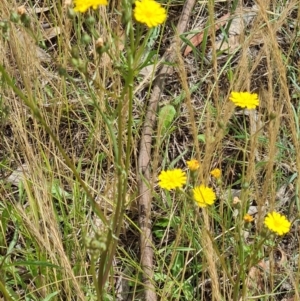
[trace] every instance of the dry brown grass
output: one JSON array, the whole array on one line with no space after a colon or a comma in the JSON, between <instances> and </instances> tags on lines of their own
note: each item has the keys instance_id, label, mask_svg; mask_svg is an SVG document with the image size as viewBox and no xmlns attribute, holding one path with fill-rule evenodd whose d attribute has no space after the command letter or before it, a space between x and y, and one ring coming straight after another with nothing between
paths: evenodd
<instances>
[{"instance_id":1,"label":"dry brown grass","mask_svg":"<svg viewBox=\"0 0 300 301\"><path fill-rule=\"evenodd\" d=\"M178 49L175 72L166 82L166 87L160 107L173 101L180 93L185 92L184 100L175 104L178 114L173 128L164 139L158 138L153 146L154 182L153 228L164 218L171 222L162 228L163 237L155 237L155 271L158 296L163 300L233 300L234 282L239 272L241 264L236 244L238 234L232 221L242 222L242 214L236 219L228 217L234 210L228 192L235 189L242 204L241 212L246 212L251 202L257 207L255 226L249 230L252 239L246 239L248 248L263 227L263 220L267 211L276 210L285 213L291 220L299 217L299 203L298 192L300 181L297 173L300 169L299 120L299 89L291 80L292 75L299 81L298 51L299 1L273 1L259 0L256 19L241 37L240 50L220 60L215 47L206 46L212 51L212 62L205 64L192 54L184 58ZM14 294L14 300L22 300L26 294L42 299L57 291L57 296L52 300L93 300L94 291L89 263L91 256L84 242L84 236L92 235L94 225L102 229L103 225L92 211L90 202L59 149L41 122L45 122L57 138L106 217L113 215L117 195L117 168L113 151L113 138L90 95L96 96L98 108L111 117L113 131L117 136L117 123L114 114L125 81L116 65L123 63L123 31L121 17L109 11L99 11L103 19L96 21L95 28L109 45L112 57L99 61L94 49L95 39L89 46L81 45L72 21L68 18L65 10L58 5L41 14L31 14L33 32L10 22L9 39L0 39L0 62L17 87L36 111L30 109L13 89L1 82L1 174L1 213L4 217L0 229L4 237L0 242L0 263L13 241L13 253L8 258L9 263L19 260L29 263L21 268L11 268L1 279ZM167 169L172 164L185 168L185 161L194 156L203 162L197 179L211 184L209 173L212 168L221 167L223 172L223 185L216 185L220 203L214 213L192 216L188 211L183 215L182 203L187 200L182 196L167 195L156 190L155 177L161 169ZM273 274L263 270L265 286L245 286L246 281L250 276L246 272L240 300L281 300L292 297L299 300L299 240L296 220L290 235L277 243L288 259L279 269L271 258L270 264ZM128 209L115 261L115 270L106 289L115 300L122 300L113 291L115 280L121 275L133 282L127 297L131 300L137 300L142 283L139 277L137 217L135 203L137 194L136 179L137 152L133 149L127 197L131 205ZM259 109L246 115L238 114L227 100L231 90L258 92L261 104ZM135 82L138 88L134 112L135 123L132 143L137 149L149 88ZM37 46L31 34L41 34L40 21L61 27L61 34L47 42L51 59ZM76 44L82 61L88 61L87 70L89 80L94 79L92 90L88 90L78 71L70 64L71 50ZM212 23L217 14L228 8L224 2L217 2L214 7L202 1L195 11L195 18L206 18ZM2 0L0 4L0 20L9 20L10 14L19 4L15 1ZM10 184L7 180L18 168L22 170L22 179ZM182 274L173 274L175 261L182 255L183 259L181 268ZM29 264L34 261L47 262L57 266L42 266L37 268ZM193 298L183 293L185 282L192 286ZM175 22L179 4L170 8L170 14ZM181 218L179 225L172 227L173 215ZM163 40L171 37L169 22ZM59 68L64 68L68 76L62 77L58 74ZM200 83L200 88L190 94L191 86ZM205 145L197 138L202 133L206 138ZM182 293L176 296L170 287L176 287ZM78 21L79 32L87 29ZM55 187L65 191L65 195L54 191ZM123 131L123 139L127 142L127 132ZM177 250L191 248L182 254ZM127 113L125 108L124 125L127 121ZM245 139L245 124L248 132Z\"/></svg>"}]
</instances>

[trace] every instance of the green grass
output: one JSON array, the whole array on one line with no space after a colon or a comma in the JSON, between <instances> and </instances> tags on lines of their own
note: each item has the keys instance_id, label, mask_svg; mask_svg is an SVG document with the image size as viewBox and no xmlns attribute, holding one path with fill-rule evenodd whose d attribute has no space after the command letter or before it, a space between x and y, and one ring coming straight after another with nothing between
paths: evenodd
<instances>
[{"instance_id":1,"label":"green grass","mask_svg":"<svg viewBox=\"0 0 300 301\"><path fill-rule=\"evenodd\" d=\"M47 9L42 13L37 11L32 2L27 3L30 26L10 20L20 2L4 0L0 4L0 173L0 300L146 300L145 269L141 262L139 211L139 148L148 104L155 81L155 68L144 77L142 70L146 65L161 67L168 64L173 67L173 73L167 77L158 107L151 149L150 179L145 181L152 195L151 220L153 259L153 277L151 281L158 300L234 300L298 300L300 271L298 234L300 149L299 140L299 1L257 1L258 15L244 30L237 49L228 53L215 49L211 32L217 19L239 6L236 0L231 7L227 2L200 2L195 5L187 32L179 37L186 42L194 28L201 26L206 38L185 58L177 46L175 62L165 62L164 54L177 34L174 30L184 3L180 1L163 3L168 9L167 23L151 31L131 18L126 19L132 12L131 2L126 2L125 9L121 10L121 2L117 1L107 8L70 16L66 7L38 0L38 5ZM187 172L188 180L182 191L164 191L157 184L160 171L179 167ZM264 217L273 210L283 213L292 223L291 231L283 237L271 234L264 225ZM261 105L249 113L233 106L228 99L231 91L246 91L258 93ZM212 187L218 197L215 204L204 209L198 208L192 198L192 188L202 183ZM200 159L201 167L193 176L186 166L186 161L192 158ZM43 32L42 24L49 28L59 27L61 32L49 40ZM254 221L248 224L242 219L249 210L255 210ZM212 179L209 172L215 168L222 169L222 179ZM224 42L228 40L226 27L213 34L224 33ZM97 50L100 37L106 46Z\"/></svg>"}]
</instances>

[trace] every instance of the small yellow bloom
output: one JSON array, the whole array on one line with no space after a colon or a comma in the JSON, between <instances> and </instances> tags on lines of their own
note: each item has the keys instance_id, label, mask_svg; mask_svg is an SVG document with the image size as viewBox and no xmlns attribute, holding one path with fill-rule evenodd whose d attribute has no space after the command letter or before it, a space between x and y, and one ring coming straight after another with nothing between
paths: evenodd
<instances>
[{"instance_id":1,"label":"small yellow bloom","mask_svg":"<svg viewBox=\"0 0 300 301\"><path fill-rule=\"evenodd\" d=\"M158 185L162 188L165 189L170 190L178 188L182 188L186 183L186 174L180 169L172 169L174 170L162 171L158 177L159 181Z\"/></svg>"},{"instance_id":2,"label":"small yellow bloom","mask_svg":"<svg viewBox=\"0 0 300 301\"><path fill-rule=\"evenodd\" d=\"M219 179L221 176L221 170L217 168L213 169L210 173L214 178Z\"/></svg>"},{"instance_id":3,"label":"small yellow bloom","mask_svg":"<svg viewBox=\"0 0 300 301\"><path fill-rule=\"evenodd\" d=\"M268 214L264 221L265 226L270 230L278 234L279 235L283 235L289 232L290 230L291 224L284 215L282 215L274 211L270 213L268 213Z\"/></svg>"},{"instance_id":4,"label":"small yellow bloom","mask_svg":"<svg viewBox=\"0 0 300 301\"><path fill-rule=\"evenodd\" d=\"M206 207L207 205L211 205L215 202L216 198L216 196L213 190L210 188L203 185L201 185L199 186L194 188L193 191L193 195L195 200L199 207Z\"/></svg>"},{"instance_id":5,"label":"small yellow bloom","mask_svg":"<svg viewBox=\"0 0 300 301\"><path fill-rule=\"evenodd\" d=\"M188 167L191 171L196 171L200 166L199 162L197 161L199 160L193 159L189 160L191 161L186 161L186 163Z\"/></svg>"},{"instance_id":6,"label":"small yellow bloom","mask_svg":"<svg viewBox=\"0 0 300 301\"><path fill-rule=\"evenodd\" d=\"M252 216L249 214L245 214L245 216L243 218L246 223L250 223L251 222L254 220L253 216Z\"/></svg>"},{"instance_id":7,"label":"small yellow bloom","mask_svg":"<svg viewBox=\"0 0 300 301\"><path fill-rule=\"evenodd\" d=\"M155 27L165 22L165 21L167 17L166 11L160 4L153 0L139 0L135 2L134 15L135 18L138 22L146 24L149 28Z\"/></svg>"},{"instance_id":8,"label":"small yellow bloom","mask_svg":"<svg viewBox=\"0 0 300 301\"><path fill-rule=\"evenodd\" d=\"M242 108L254 109L259 105L259 101L258 96L256 93L242 92L231 92L229 99L237 106L241 107Z\"/></svg>"},{"instance_id":9,"label":"small yellow bloom","mask_svg":"<svg viewBox=\"0 0 300 301\"><path fill-rule=\"evenodd\" d=\"M74 11L83 13L87 11L88 9L92 7L93 9L97 9L99 5L106 5L108 4L107 0L74 0L75 8L74 6Z\"/></svg>"}]
</instances>

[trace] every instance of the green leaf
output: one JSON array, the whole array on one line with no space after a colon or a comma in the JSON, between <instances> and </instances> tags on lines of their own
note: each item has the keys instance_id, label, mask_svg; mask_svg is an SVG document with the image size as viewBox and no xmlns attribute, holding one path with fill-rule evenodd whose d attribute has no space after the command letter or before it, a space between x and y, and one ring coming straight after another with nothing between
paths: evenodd
<instances>
[{"instance_id":1,"label":"green leaf","mask_svg":"<svg viewBox=\"0 0 300 301\"><path fill-rule=\"evenodd\" d=\"M197 137L199 141L203 142L204 144L205 142L205 135L203 134L199 134Z\"/></svg>"},{"instance_id":2,"label":"green leaf","mask_svg":"<svg viewBox=\"0 0 300 301\"><path fill-rule=\"evenodd\" d=\"M155 224L155 226L165 228L169 225L170 221L170 219L168 218L160 218Z\"/></svg>"},{"instance_id":3,"label":"green leaf","mask_svg":"<svg viewBox=\"0 0 300 301\"><path fill-rule=\"evenodd\" d=\"M27 260L29 261L16 261L9 264L6 264L5 267L18 266L33 266L46 267L50 267L54 268L61 269L61 267L57 265L53 264L49 262L40 261L36 261L30 260L32 261Z\"/></svg>"},{"instance_id":4,"label":"green leaf","mask_svg":"<svg viewBox=\"0 0 300 301\"><path fill-rule=\"evenodd\" d=\"M54 181L51 188L52 195L55 199L60 200L64 198L68 199L72 199L72 194L69 193L62 188L61 188L59 182L54 180Z\"/></svg>"},{"instance_id":5,"label":"green leaf","mask_svg":"<svg viewBox=\"0 0 300 301\"><path fill-rule=\"evenodd\" d=\"M50 300L57 295L58 295L59 291L55 291L57 292L54 292L49 295L45 298L44 297L43 301L49 301Z\"/></svg>"},{"instance_id":6,"label":"green leaf","mask_svg":"<svg viewBox=\"0 0 300 301\"><path fill-rule=\"evenodd\" d=\"M162 107L159 113L158 118L158 129L160 129L161 136L164 136L171 125L176 115L176 109L171 105L164 105L166 106Z\"/></svg>"}]
</instances>

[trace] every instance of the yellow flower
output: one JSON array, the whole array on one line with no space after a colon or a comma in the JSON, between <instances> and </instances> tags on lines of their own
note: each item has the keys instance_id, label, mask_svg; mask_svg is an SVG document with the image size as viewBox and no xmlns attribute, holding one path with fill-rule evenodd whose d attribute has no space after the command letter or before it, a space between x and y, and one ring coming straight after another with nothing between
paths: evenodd
<instances>
[{"instance_id":1,"label":"yellow flower","mask_svg":"<svg viewBox=\"0 0 300 301\"><path fill-rule=\"evenodd\" d=\"M210 173L214 178L219 179L221 176L221 170L217 168L213 169Z\"/></svg>"},{"instance_id":2,"label":"yellow flower","mask_svg":"<svg viewBox=\"0 0 300 301\"><path fill-rule=\"evenodd\" d=\"M235 105L243 108L254 109L259 105L259 101L258 96L256 93L242 92L231 92L231 94L229 98Z\"/></svg>"},{"instance_id":3,"label":"yellow flower","mask_svg":"<svg viewBox=\"0 0 300 301\"><path fill-rule=\"evenodd\" d=\"M197 161L199 160L193 159L189 160L191 161L186 161L186 163L188 167L191 171L196 171L200 166L199 162Z\"/></svg>"},{"instance_id":4,"label":"yellow flower","mask_svg":"<svg viewBox=\"0 0 300 301\"><path fill-rule=\"evenodd\" d=\"M284 215L282 215L274 211L270 213L268 213L268 214L264 221L265 226L270 230L278 234L278 235L282 235L288 233L290 230L291 224Z\"/></svg>"},{"instance_id":5,"label":"yellow flower","mask_svg":"<svg viewBox=\"0 0 300 301\"><path fill-rule=\"evenodd\" d=\"M178 188L182 188L186 183L186 174L180 169L172 169L174 170L162 171L158 177L159 181L158 185L162 188L165 189L170 190Z\"/></svg>"},{"instance_id":6,"label":"yellow flower","mask_svg":"<svg viewBox=\"0 0 300 301\"><path fill-rule=\"evenodd\" d=\"M199 207L206 207L207 205L211 205L215 202L216 198L216 196L213 190L210 188L203 185L201 185L199 186L194 188L193 191L193 195L195 200Z\"/></svg>"},{"instance_id":7,"label":"yellow flower","mask_svg":"<svg viewBox=\"0 0 300 301\"><path fill-rule=\"evenodd\" d=\"M153 0L139 0L135 2L134 15L135 18L138 22L146 24L149 28L155 27L165 22L165 21L167 17L166 11L160 4Z\"/></svg>"},{"instance_id":8,"label":"yellow flower","mask_svg":"<svg viewBox=\"0 0 300 301\"><path fill-rule=\"evenodd\" d=\"M107 0L74 0L75 8L74 6L74 11L80 12L82 13L86 12L89 8L98 9L96 8L100 5L108 5Z\"/></svg>"},{"instance_id":9,"label":"yellow flower","mask_svg":"<svg viewBox=\"0 0 300 301\"><path fill-rule=\"evenodd\" d=\"M252 216L249 214L245 214L245 216L243 218L245 222L249 223L253 221L254 220L253 216Z\"/></svg>"}]
</instances>

